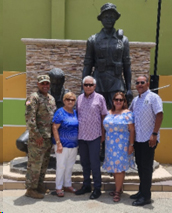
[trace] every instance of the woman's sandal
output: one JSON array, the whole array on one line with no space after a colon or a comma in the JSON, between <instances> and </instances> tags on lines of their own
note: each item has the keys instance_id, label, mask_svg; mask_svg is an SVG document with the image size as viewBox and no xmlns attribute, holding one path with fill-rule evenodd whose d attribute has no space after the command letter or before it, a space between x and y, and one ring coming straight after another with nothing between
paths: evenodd
<instances>
[{"instance_id":1,"label":"woman's sandal","mask_svg":"<svg viewBox=\"0 0 172 213\"><path fill-rule=\"evenodd\" d=\"M64 187L64 191L66 192L75 193L76 191L76 189L72 187Z\"/></svg>"},{"instance_id":2,"label":"woman's sandal","mask_svg":"<svg viewBox=\"0 0 172 213\"><path fill-rule=\"evenodd\" d=\"M115 191L112 191L110 192L109 193L110 196L115 196ZM120 194L124 193L123 192L122 188L120 191Z\"/></svg>"},{"instance_id":3,"label":"woman's sandal","mask_svg":"<svg viewBox=\"0 0 172 213\"><path fill-rule=\"evenodd\" d=\"M56 195L59 197L64 197L64 192L61 190L56 190Z\"/></svg>"},{"instance_id":4,"label":"woman's sandal","mask_svg":"<svg viewBox=\"0 0 172 213\"><path fill-rule=\"evenodd\" d=\"M115 202L119 202L120 201L120 197L121 193L119 192L115 192L114 194L113 201Z\"/></svg>"}]
</instances>

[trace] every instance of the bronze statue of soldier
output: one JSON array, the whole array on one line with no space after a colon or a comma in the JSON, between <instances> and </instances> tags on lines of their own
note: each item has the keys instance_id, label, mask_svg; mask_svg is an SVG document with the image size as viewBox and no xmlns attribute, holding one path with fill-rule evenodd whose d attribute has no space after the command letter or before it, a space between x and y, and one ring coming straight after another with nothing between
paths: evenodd
<instances>
[{"instance_id":1,"label":"bronze statue of soldier","mask_svg":"<svg viewBox=\"0 0 172 213\"><path fill-rule=\"evenodd\" d=\"M129 46L129 42L127 37L123 35L123 30L117 30L114 28L115 22L120 18L120 14L117 10L115 5L111 3L106 3L101 7L101 11L97 18L98 20L102 22L103 27L100 32L88 38L86 52L85 56L83 73L82 78L88 75L93 75L97 82L96 85L96 91L104 96L107 104L108 109L111 109L112 105L112 99L114 95L117 91L121 91L125 93L129 103L133 97L131 89L131 74L130 63Z\"/></svg>"}]
</instances>

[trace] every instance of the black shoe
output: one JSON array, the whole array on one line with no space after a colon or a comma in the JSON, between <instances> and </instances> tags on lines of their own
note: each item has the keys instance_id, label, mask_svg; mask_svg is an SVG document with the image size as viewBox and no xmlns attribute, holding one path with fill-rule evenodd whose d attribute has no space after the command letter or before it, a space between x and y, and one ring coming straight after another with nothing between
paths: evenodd
<instances>
[{"instance_id":1,"label":"black shoe","mask_svg":"<svg viewBox=\"0 0 172 213\"><path fill-rule=\"evenodd\" d=\"M84 186L84 185L80 188L82 189L77 190L75 193L75 195L80 195L91 192L91 186Z\"/></svg>"},{"instance_id":2,"label":"black shoe","mask_svg":"<svg viewBox=\"0 0 172 213\"><path fill-rule=\"evenodd\" d=\"M132 205L135 206L143 206L147 204L150 204L151 203L151 199L145 199L144 197L140 197L140 198L133 202Z\"/></svg>"},{"instance_id":3,"label":"black shoe","mask_svg":"<svg viewBox=\"0 0 172 213\"><path fill-rule=\"evenodd\" d=\"M138 198L142 197L140 190L139 192L135 194L130 196L130 199L140 199Z\"/></svg>"},{"instance_id":4,"label":"black shoe","mask_svg":"<svg viewBox=\"0 0 172 213\"><path fill-rule=\"evenodd\" d=\"M98 199L96 198L100 197L101 193L101 190L99 189L94 189L91 195L90 194L90 199Z\"/></svg>"}]
</instances>

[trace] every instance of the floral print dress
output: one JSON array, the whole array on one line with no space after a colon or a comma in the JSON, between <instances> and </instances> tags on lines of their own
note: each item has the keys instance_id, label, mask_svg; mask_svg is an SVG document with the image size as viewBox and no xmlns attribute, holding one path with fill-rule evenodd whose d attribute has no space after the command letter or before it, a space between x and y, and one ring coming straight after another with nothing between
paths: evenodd
<instances>
[{"instance_id":1,"label":"floral print dress","mask_svg":"<svg viewBox=\"0 0 172 213\"><path fill-rule=\"evenodd\" d=\"M105 118L103 122L104 127L106 131L105 148L105 159L103 165L103 169L104 169L109 173L117 173L128 170L130 166L131 167L135 167L134 166L133 154L129 155L128 156L129 139L129 135L128 124L130 124L134 123L134 120L133 113L129 111L121 114L108 114Z\"/></svg>"}]
</instances>

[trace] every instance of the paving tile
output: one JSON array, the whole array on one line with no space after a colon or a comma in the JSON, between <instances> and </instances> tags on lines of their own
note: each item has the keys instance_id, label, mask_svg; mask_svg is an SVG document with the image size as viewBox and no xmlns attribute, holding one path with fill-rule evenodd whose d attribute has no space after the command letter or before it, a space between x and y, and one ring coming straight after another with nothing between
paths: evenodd
<instances>
[{"instance_id":1,"label":"paving tile","mask_svg":"<svg viewBox=\"0 0 172 213\"><path fill-rule=\"evenodd\" d=\"M5 182L3 185L3 190L16 189L25 189L25 185L24 182Z\"/></svg>"},{"instance_id":2,"label":"paving tile","mask_svg":"<svg viewBox=\"0 0 172 213\"><path fill-rule=\"evenodd\" d=\"M124 184L123 189L125 191L138 191L139 187L139 185L137 184L133 184L129 183L131 184Z\"/></svg>"},{"instance_id":3,"label":"paving tile","mask_svg":"<svg viewBox=\"0 0 172 213\"><path fill-rule=\"evenodd\" d=\"M115 189L115 183L113 182L114 183L110 182L112 183L104 183L104 190L107 191L114 191Z\"/></svg>"},{"instance_id":4,"label":"paving tile","mask_svg":"<svg viewBox=\"0 0 172 213\"><path fill-rule=\"evenodd\" d=\"M170 186L165 185L162 187L162 191L167 192L172 192L172 185Z\"/></svg>"},{"instance_id":5,"label":"paving tile","mask_svg":"<svg viewBox=\"0 0 172 213\"><path fill-rule=\"evenodd\" d=\"M155 184L156 185L153 184L151 188L151 191L163 191L162 188L163 190L162 186L163 187L160 183L159 185Z\"/></svg>"}]
</instances>

